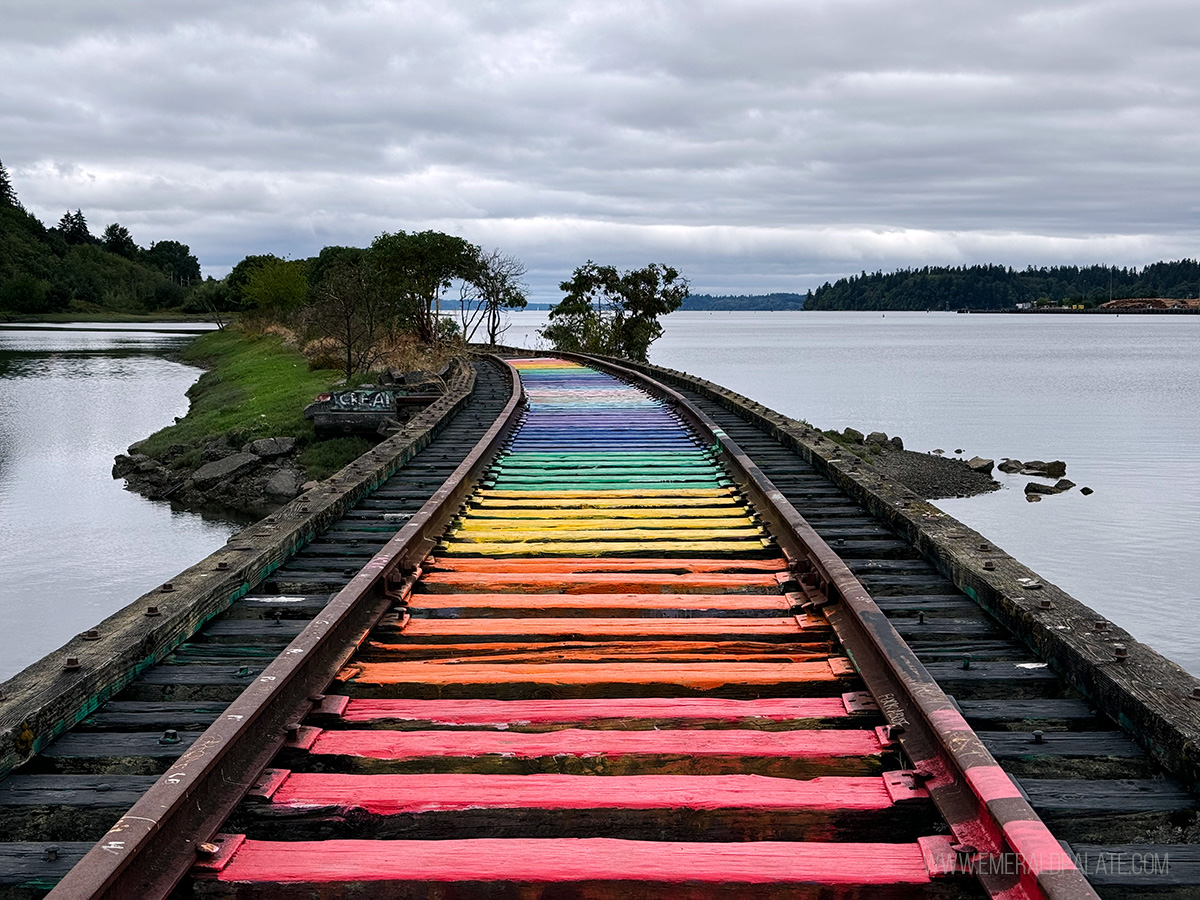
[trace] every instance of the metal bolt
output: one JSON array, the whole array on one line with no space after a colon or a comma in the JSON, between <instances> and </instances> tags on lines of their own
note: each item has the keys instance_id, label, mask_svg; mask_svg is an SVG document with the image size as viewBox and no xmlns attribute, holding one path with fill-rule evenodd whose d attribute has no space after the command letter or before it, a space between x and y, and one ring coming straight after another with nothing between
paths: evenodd
<instances>
[{"instance_id":1,"label":"metal bolt","mask_svg":"<svg viewBox=\"0 0 1200 900\"><path fill-rule=\"evenodd\" d=\"M1195 686L1197 687L1193 687L1191 694L1191 699L1200 700L1200 686Z\"/></svg>"},{"instance_id":2,"label":"metal bolt","mask_svg":"<svg viewBox=\"0 0 1200 900\"><path fill-rule=\"evenodd\" d=\"M160 615L160 608L155 605L151 605L146 608L145 615L149 617L154 617Z\"/></svg>"},{"instance_id":3,"label":"metal bolt","mask_svg":"<svg viewBox=\"0 0 1200 900\"><path fill-rule=\"evenodd\" d=\"M81 669L81 665L78 657L72 656L67 656L64 663L64 669L69 671Z\"/></svg>"},{"instance_id":4,"label":"metal bolt","mask_svg":"<svg viewBox=\"0 0 1200 900\"><path fill-rule=\"evenodd\" d=\"M250 670L248 666L243 666L235 671L235 677L250 677Z\"/></svg>"},{"instance_id":5,"label":"metal bolt","mask_svg":"<svg viewBox=\"0 0 1200 900\"><path fill-rule=\"evenodd\" d=\"M1099 632L1103 632L1108 630L1109 626L1109 622L1102 620L1098 620L1094 622L1094 627L1095 631Z\"/></svg>"},{"instance_id":6,"label":"metal bolt","mask_svg":"<svg viewBox=\"0 0 1200 900\"><path fill-rule=\"evenodd\" d=\"M1033 744L1044 744L1044 735L1042 730L1036 730L1032 733L1033 737Z\"/></svg>"},{"instance_id":7,"label":"metal bolt","mask_svg":"<svg viewBox=\"0 0 1200 900\"><path fill-rule=\"evenodd\" d=\"M925 612L922 610L918 612L918 624L924 624L925 620Z\"/></svg>"},{"instance_id":8,"label":"metal bolt","mask_svg":"<svg viewBox=\"0 0 1200 900\"><path fill-rule=\"evenodd\" d=\"M197 851L198 855L206 857L214 857L220 850L220 845L212 842L203 842L197 845Z\"/></svg>"},{"instance_id":9,"label":"metal bolt","mask_svg":"<svg viewBox=\"0 0 1200 900\"><path fill-rule=\"evenodd\" d=\"M289 723L286 727L286 736L289 741L294 741L298 739L300 734L300 723Z\"/></svg>"},{"instance_id":10,"label":"metal bolt","mask_svg":"<svg viewBox=\"0 0 1200 900\"><path fill-rule=\"evenodd\" d=\"M229 569L229 563L226 561L221 561L217 563L217 570L224 571Z\"/></svg>"},{"instance_id":11,"label":"metal bolt","mask_svg":"<svg viewBox=\"0 0 1200 900\"><path fill-rule=\"evenodd\" d=\"M279 520L274 516L270 516L265 520L269 523L275 523Z\"/></svg>"},{"instance_id":12,"label":"metal bolt","mask_svg":"<svg viewBox=\"0 0 1200 900\"><path fill-rule=\"evenodd\" d=\"M166 745L179 743L181 740L176 729L166 729L158 742Z\"/></svg>"},{"instance_id":13,"label":"metal bolt","mask_svg":"<svg viewBox=\"0 0 1200 900\"><path fill-rule=\"evenodd\" d=\"M1040 598L1039 601L1039 608L1046 610L1052 609L1054 606L1053 601L1048 598Z\"/></svg>"},{"instance_id":14,"label":"metal bolt","mask_svg":"<svg viewBox=\"0 0 1200 900\"><path fill-rule=\"evenodd\" d=\"M994 571L996 567L994 561L988 560L983 563L983 569L986 571Z\"/></svg>"},{"instance_id":15,"label":"metal bolt","mask_svg":"<svg viewBox=\"0 0 1200 900\"><path fill-rule=\"evenodd\" d=\"M172 582L167 582L160 587L160 591L165 593L168 592L173 592L175 589Z\"/></svg>"},{"instance_id":16,"label":"metal bolt","mask_svg":"<svg viewBox=\"0 0 1200 900\"><path fill-rule=\"evenodd\" d=\"M1119 662L1124 662L1129 656L1129 652L1127 646L1124 644L1114 644L1113 651L1114 659Z\"/></svg>"},{"instance_id":17,"label":"metal bolt","mask_svg":"<svg viewBox=\"0 0 1200 900\"><path fill-rule=\"evenodd\" d=\"M83 639L89 641L99 640L100 636L99 631L95 629L90 629L83 634Z\"/></svg>"},{"instance_id":18,"label":"metal bolt","mask_svg":"<svg viewBox=\"0 0 1200 900\"><path fill-rule=\"evenodd\" d=\"M961 664L961 668L964 670L969 670L971 667L971 656L963 656Z\"/></svg>"},{"instance_id":19,"label":"metal bolt","mask_svg":"<svg viewBox=\"0 0 1200 900\"><path fill-rule=\"evenodd\" d=\"M985 542L978 545L978 549L981 551L990 551L992 548L990 544Z\"/></svg>"},{"instance_id":20,"label":"metal bolt","mask_svg":"<svg viewBox=\"0 0 1200 900\"><path fill-rule=\"evenodd\" d=\"M60 849L57 845L51 845L44 848L44 861L53 861L58 860Z\"/></svg>"},{"instance_id":21,"label":"metal bolt","mask_svg":"<svg viewBox=\"0 0 1200 900\"><path fill-rule=\"evenodd\" d=\"M315 704L318 704L322 702L326 699L326 695L317 693L309 696L309 701Z\"/></svg>"}]
</instances>

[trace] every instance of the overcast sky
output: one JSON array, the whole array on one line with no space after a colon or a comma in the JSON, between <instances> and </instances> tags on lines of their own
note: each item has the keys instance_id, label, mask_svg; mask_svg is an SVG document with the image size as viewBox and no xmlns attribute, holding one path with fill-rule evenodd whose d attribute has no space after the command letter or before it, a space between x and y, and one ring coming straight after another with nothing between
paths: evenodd
<instances>
[{"instance_id":1,"label":"overcast sky","mask_svg":"<svg viewBox=\"0 0 1200 900\"><path fill-rule=\"evenodd\" d=\"M555 284L586 258L627 267L660 260L681 267L698 293L800 292L844 273L912 265L998 262L1012 265L1108 262L1133 265L1197 255L1200 142L1200 5L1193 0L767 0L418 2L166 0L0 0L0 154L26 207L51 224L68 208L82 208L95 234L113 220L128 226L139 244L174 238L190 245L207 273L220 276L247 253L309 257L326 244L365 244L382 231L437 228L522 257L538 299L555 299Z\"/></svg>"}]
</instances>

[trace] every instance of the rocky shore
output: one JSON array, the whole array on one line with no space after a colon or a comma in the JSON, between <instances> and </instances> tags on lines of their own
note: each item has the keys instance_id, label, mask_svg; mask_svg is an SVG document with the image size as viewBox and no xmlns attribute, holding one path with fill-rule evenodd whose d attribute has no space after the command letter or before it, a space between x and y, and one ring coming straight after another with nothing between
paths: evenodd
<instances>
[{"instance_id":1,"label":"rocky shore","mask_svg":"<svg viewBox=\"0 0 1200 900\"><path fill-rule=\"evenodd\" d=\"M1022 461L1005 457L998 466L993 459L977 457L962 459L962 449L955 450L955 456L949 457L940 448L924 453L906 450L900 437L890 437L882 432L863 433L853 428L846 428L842 432L824 431L824 435L873 465L884 475L899 482L915 493L928 500L969 497L997 490L1003 486L992 476L993 471L1041 478L1054 483L1028 482L1023 488L1026 499L1031 502L1068 491L1076 487L1075 483L1066 478L1066 465L1061 459L1047 462L1038 460ZM1094 492L1086 485L1079 490L1086 496Z\"/></svg>"},{"instance_id":2,"label":"rocky shore","mask_svg":"<svg viewBox=\"0 0 1200 900\"><path fill-rule=\"evenodd\" d=\"M185 445L173 445L157 459L139 452L139 444L131 445L128 454L117 455L112 472L113 478L125 478L127 488L155 500L170 500L192 510L222 508L256 516L266 515L307 489L304 471L297 458L299 450L297 438L287 436L264 438L236 445L225 435L207 442L201 449L198 457Z\"/></svg>"},{"instance_id":3,"label":"rocky shore","mask_svg":"<svg viewBox=\"0 0 1200 900\"><path fill-rule=\"evenodd\" d=\"M967 497L998 490L1001 485L991 477L994 461L976 458L969 461L944 457L941 452L923 453L906 450L901 438L876 431L865 435L856 429L847 428L840 432L825 431L825 435L873 465L884 475L899 482L924 499L934 499Z\"/></svg>"}]
</instances>

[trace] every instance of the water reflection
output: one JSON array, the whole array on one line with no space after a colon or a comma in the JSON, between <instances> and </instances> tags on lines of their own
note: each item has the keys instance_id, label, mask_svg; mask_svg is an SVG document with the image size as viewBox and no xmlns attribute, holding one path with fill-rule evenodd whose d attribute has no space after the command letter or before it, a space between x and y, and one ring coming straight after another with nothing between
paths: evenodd
<instances>
[{"instance_id":1,"label":"water reflection","mask_svg":"<svg viewBox=\"0 0 1200 900\"><path fill-rule=\"evenodd\" d=\"M203 519L125 491L110 475L113 456L187 411L185 392L201 371L170 359L191 337L132 332L0 331L0 678L7 677L221 545L234 527L226 521Z\"/></svg>"}]
</instances>

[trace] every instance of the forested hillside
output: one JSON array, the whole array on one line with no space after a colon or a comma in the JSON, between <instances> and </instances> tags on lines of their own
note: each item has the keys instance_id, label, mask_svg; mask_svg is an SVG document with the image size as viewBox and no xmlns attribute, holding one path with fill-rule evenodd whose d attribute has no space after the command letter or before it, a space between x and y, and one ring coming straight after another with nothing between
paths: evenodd
<instances>
[{"instance_id":1,"label":"forested hillside","mask_svg":"<svg viewBox=\"0 0 1200 900\"><path fill-rule=\"evenodd\" d=\"M805 307L805 295L793 293L772 293L763 295L716 295L702 294L689 296L679 309L684 310L760 311L769 310L799 310Z\"/></svg>"},{"instance_id":2,"label":"forested hillside","mask_svg":"<svg viewBox=\"0 0 1200 900\"><path fill-rule=\"evenodd\" d=\"M1094 305L1111 299L1148 297L1179 298L1196 297L1200 287L1200 261L1186 259L1174 262L1159 262L1141 268L1057 266L1019 270L997 265L981 265L966 267L926 267L852 276L809 292L804 308L808 310L866 310L987 309L1011 307L1019 303L1074 301Z\"/></svg>"},{"instance_id":3,"label":"forested hillside","mask_svg":"<svg viewBox=\"0 0 1200 900\"><path fill-rule=\"evenodd\" d=\"M109 224L99 237L92 235L82 210L67 211L56 226L48 227L23 208L6 170L0 162L0 315L58 312L151 312L187 306L189 287L201 283L200 266L187 245L174 241L159 241L144 249L137 245L127 229L118 223Z\"/></svg>"}]
</instances>

